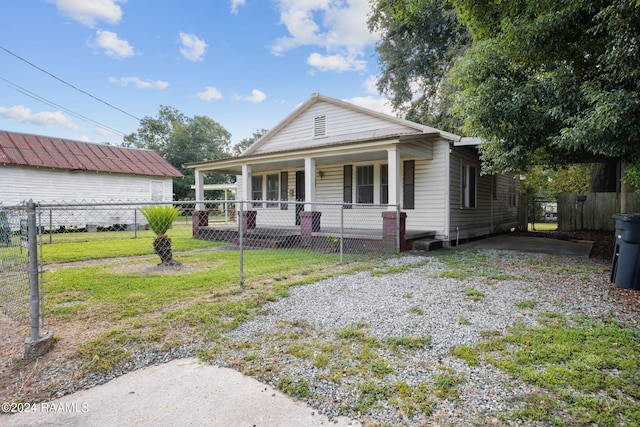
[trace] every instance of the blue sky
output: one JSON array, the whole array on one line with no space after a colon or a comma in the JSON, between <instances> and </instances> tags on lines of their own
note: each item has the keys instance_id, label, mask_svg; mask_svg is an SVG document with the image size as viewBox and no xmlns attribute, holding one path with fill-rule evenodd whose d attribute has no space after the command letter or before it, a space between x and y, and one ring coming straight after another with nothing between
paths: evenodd
<instances>
[{"instance_id":1,"label":"blue sky","mask_svg":"<svg viewBox=\"0 0 640 427\"><path fill-rule=\"evenodd\" d=\"M29 133L94 142L122 143L122 135L138 130L139 118L156 116L160 105L172 106L188 116L203 115L214 119L230 132L234 144L261 128L270 129L315 92L345 100L380 111L391 112L386 102L375 90L378 59L375 50L376 36L367 30L368 0L5 0L0 3L0 122L0 130Z\"/></svg>"}]
</instances>

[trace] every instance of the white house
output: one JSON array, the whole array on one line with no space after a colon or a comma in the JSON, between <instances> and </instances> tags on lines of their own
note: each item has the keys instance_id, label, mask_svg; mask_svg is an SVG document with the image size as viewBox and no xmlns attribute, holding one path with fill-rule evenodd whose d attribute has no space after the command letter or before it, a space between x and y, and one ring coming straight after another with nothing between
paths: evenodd
<instances>
[{"instance_id":1,"label":"white house","mask_svg":"<svg viewBox=\"0 0 640 427\"><path fill-rule=\"evenodd\" d=\"M362 224L377 224L381 234L386 220L396 224L397 209L400 205L401 249L409 249L413 236L430 235L445 244L507 230L519 224L518 207L519 181L516 177L504 175L481 175L477 149L478 141L374 111L343 101L318 94L313 95L238 157L187 164L196 171L196 200L204 200L203 173L224 173L237 175L239 200L300 201L300 208L289 212L291 225L300 224L308 217L320 222L319 227L336 226L327 223L322 215L323 203L355 204L352 209L368 205L380 207L364 210L345 227L362 228ZM280 209L278 203L252 204L251 209L258 226L268 226L270 216ZM362 220L362 215L379 218L379 222Z\"/></svg>"},{"instance_id":2,"label":"white house","mask_svg":"<svg viewBox=\"0 0 640 427\"><path fill-rule=\"evenodd\" d=\"M173 197L173 178L184 176L155 151L136 149L75 141L51 137L0 131L0 201L5 207L19 204L30 199L39 203L139 201L171 201Z\"/></svg>"}]
</instances>

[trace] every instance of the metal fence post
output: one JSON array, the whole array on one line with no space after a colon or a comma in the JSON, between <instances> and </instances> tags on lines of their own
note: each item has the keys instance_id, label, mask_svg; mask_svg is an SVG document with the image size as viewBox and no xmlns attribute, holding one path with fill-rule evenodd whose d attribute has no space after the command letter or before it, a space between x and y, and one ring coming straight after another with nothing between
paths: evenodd
<instances>
[{"instance_id":1,"label":"metal fence post","mask_svg":"<svg viewBox=\"0 0 640 427\"><path fill-rule=\"evenodd\" d=\"M396 205L396 251L399 252L401 251L401 247L400 224L401 220L400 218L401 212L400 205Z\"/></svg>"},{"instance_id":2,"label":"metal fence post","mask_svg":"<svg viewBox=\"0 0 640 427\"><path fill-rule=\"evenodd\" d=\"M27 220L29 271L30 295L30 309L31 341L37 341L39 337L39 287L38 280L39 278L37 252L37 237L36 204L30 199L27 205Z\"/></svg>"},{"instance_id":3,"label":"metal fence post","mask_svg":"<svg viewBox=\"0 0 640 427\"><path fill-rule=\"evenodd\" d=\"M38 260L37 224L36 215L36 203L31 199L27 204L27 229L28 243L30 298L30 324L31 330L30 337L25 344L25 360L32 360L46 353L50 348L53 342L53 334L49 332L43 336L40 335L40 290Z\"/></svg>"},{"instance_id":4,"label":"metal fence post","mask_svg":"<svg viewBox=\"0 0 640 427\"><path fill-rule=\"evenodd\" d=\"M340 264L343 264L343 259L344 239L344 212L345 206L343 203L341 206L340 228Z\"/></svg>"},{"instance_id":5,"label":"metal fence post","mask_svg":"<svg viewBox=\"0 0 640 427\"><path fill-rule=\"evenodd\" d=\"M244 241L243 243L245 219L243 212L244 203L239 203L238 222L239 232L238 230L239 240L239 267L240 287L243 288L244 286L243 266L244 252L243 254L244 248Z\"/></svg>"}]
</instances>

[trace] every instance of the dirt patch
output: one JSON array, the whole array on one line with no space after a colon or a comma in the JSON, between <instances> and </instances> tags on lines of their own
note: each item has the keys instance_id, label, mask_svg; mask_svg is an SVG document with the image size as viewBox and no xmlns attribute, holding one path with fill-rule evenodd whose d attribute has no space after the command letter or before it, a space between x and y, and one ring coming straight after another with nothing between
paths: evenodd
<instances>
[{"instance_id":1,"label":"dirt patch","mask_svg":"<svg viewBox=\"0 0 640 427\"><path fill-rule=\"evenodd\" d=\"M116 274L130 274L153 275L171 275L191 273L207 270L215 267L215 265L200 263L189 263L181 262L180 264L172 265L157 264L154 259L152 260L145 260L141 262L131 262L115 264L109 268L109 272Z\"/></svg>"}]
</instances>

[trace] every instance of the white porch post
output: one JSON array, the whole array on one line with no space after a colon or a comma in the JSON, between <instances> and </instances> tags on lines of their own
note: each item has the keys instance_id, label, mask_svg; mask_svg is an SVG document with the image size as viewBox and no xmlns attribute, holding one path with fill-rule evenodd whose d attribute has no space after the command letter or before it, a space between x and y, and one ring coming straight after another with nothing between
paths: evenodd
<instances>
[{"instance_id":1,"label":"white porch post","mask_svg":"<svg viewBox=\"0 0 640 427\"><path fill-rule=\"evenodd\" d=\"M251 166L247 164L242 164L242 185L240 197L240 200L246 201L251 199Z\"/></svg>"},{"instance_id":2,"label":"white porch post","mask_svg":"<svg viewBox=\"0 0 640 427\"><path fill-rule=\"evenodd\" d=\"M400 173L400 153L398 149L394 147L387 150L388 152L388 210L393 211L397 210L396 205L400 205L400 193L401 195L400 187L401 180Z\"/></svg>"},{"instance_id":3,"label":"white porch post","mask_svg":"<svg viewBox=\"0 0 640 427\"><path fill-rule=\"evenodd\" d=\"M204 196L203 171L196 169L195 172L195 200L199 202L204 200ZM197 203L194 210L204 210L205 208L204 203Z\"/></svg>"},{"instance_id":4,"label":"white porch post","mask_svg":"<svg viewBox=\"0 0 640 427\"><path fill-rule=\"evenodd\" d=\"M304 207L305 211L314 211L314 206L308 203L314 203L316 200L316 191L315 178L316 170L315 159L307 156L304 160L305 166L305 201L306 203Z\"/></svg>"}]
</instances>

